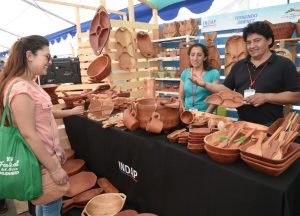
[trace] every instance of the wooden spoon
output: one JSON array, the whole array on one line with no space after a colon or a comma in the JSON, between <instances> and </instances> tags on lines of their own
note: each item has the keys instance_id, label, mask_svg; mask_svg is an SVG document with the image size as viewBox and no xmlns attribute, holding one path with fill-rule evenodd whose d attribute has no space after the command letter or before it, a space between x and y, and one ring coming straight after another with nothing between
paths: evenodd
<instances>
[{"instance_id":1,"label":"wooden spoon","mask_svg":"<svg viewBox=\"0 0 300 216\"><path fill-rule=\"evenodd\" d=\"M256 128L254 128L251 130L246 134L239 138L242 140L236 142L232 142L234 143L232 144L228 147L233 149L238 148L239 148L239 146L251 136L256 130Z\"/></svg>"},{"instance_id":2,"label":"wooden spoon","mask_svg":"<svg viewBox=\"0 0 300 216\"><path fill-rule=\"evenodd\" d=\"M257 155L262 156L262 143L265 138L267 134L265 133L261 133L258 138L256 143L253 145L247 148L246 151L247 152Z\"/></svg>"}]
</instances>

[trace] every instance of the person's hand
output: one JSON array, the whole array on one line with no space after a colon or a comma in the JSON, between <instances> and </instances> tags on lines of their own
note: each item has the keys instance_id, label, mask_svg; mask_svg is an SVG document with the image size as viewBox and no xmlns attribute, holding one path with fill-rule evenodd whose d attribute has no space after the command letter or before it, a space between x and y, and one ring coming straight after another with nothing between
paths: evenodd
<instances>
[{"instance_id":1,"label":"person's hand","mask_svg":"<svg viewBox=\"0 0 300 216\"><path fill-rule=\"evenodd\" d=\"M255 93L254 95L246 97L245 99L244 97L244 101L249 104L251 104L256 107L260 106L267 102L267 98L266 98L265 94L261 93Z\"/></svg>"},{"instance_id":2,"label":"person's hand","mask_svg":"<svg viewBox=\"0 0 300 216\"><path fill-rule=\"evenodd\" d=\"M76 106L70 110L72 116L73 115L83 115L84 113L84 107L82 106Z\"/></svg>"},{"instance_id":3,"label":"person's hand","mask_svg":"<svg viewBox=\"0 0 300 216\"><path fill-rule=\"evenodd\" d=\"M179 111L181 112L185 111L185 109L184 105L182 101L179 101Z\"/></svg>"},{"instance_id":4,"label":"person's hand","mask_svg":"<svg viewBox=\"0 0 300 216\"><path fill-rule=\"evenodd\" d=\"M64 164L65 163L67 158L66 159L66 155L64 149L59 146L60 147L56 147L55 149L56 155L60 163L60 164Z\"/></svg>"},{"instance_id":5,"label":"person's hand","mask_svg":"<svg viewBox=\"0 0 300 216\"><path fill-rule=\"evenodd\" d=\"M203 79L201 75L199 74L195 74L192 76L188 78L192 81L190 82L192 82L197 85L203 87L205 87L206 83Z\"/></svg>"},{"instance_id":6,"label":"person's hand","mask_svg":"<svg viewBox=\"0 0 300 216\"><path fill-rule=\"evenodd\" d=\"M63 185L67 183L68 181L68 176L65 170L60 166L56 169L57 170L51 172L50 170L50 175L54 182L59 185Z\"/></svg>"}]
</instances>

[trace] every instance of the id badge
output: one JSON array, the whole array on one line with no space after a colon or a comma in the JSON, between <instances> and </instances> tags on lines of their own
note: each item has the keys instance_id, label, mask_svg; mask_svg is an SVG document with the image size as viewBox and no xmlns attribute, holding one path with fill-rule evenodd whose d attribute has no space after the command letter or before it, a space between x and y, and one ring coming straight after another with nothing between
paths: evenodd
<instances>
[{"instance_id":1,"label":"id badge","mask_svg":"<svg viewBox=\"0 0 300 216\"><path fill-rule=\"evenodd\" d=\"M256 89L247 89L245 90L244 91L244 98L254 95L256 91L254 90Z\"/></svg>"}]
</instances>

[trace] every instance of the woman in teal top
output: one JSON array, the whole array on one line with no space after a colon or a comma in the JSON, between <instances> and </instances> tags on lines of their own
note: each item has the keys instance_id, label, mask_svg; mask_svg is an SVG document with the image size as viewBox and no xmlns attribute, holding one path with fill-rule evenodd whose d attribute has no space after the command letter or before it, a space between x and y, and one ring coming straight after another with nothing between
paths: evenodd
<instances>
[{"instance_id":1,"label":"woman in teal top","mask_svg":"<svg viewBox=\"0 0 300 216\"><path fill-rule=\"evenodd\" d=\"M212 113L215 109L215 105L209 105L203 101L211 94L211 92L202 87L196 85L191 82L190 78L196 75L196 74L202 76L203 80L207 82L214 83L220 83L219 79L220 77L218 70L209 67L208 62L207 55L208 57L208 51L205 45L201 44L193 44L188 51L191 67L187 69L182 72L181 77L179 93L179 99L181 103L181 108L187 110L194 109L200 111Z\"/></svg>"}]
</instances>

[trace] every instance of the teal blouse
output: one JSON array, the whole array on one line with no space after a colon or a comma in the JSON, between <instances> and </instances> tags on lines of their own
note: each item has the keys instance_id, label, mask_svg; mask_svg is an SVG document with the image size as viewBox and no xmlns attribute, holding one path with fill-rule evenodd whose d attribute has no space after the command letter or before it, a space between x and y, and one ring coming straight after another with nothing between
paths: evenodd
<instances>
[{"instance_id":1,"label":"teal blouse","mask_svg":"<svg viewBox=\"0 0 300 216\"><path fill-rule=\"evenodd\" d=\"M192 109L196 109L199 111L206 111L208 104L204 102L207 96L211 95L211 92L202 87L198 86L197 85L192 83L189 78L191 75L191 68L187 68L189 69L184 70L181 75L181 79L184 83L184 105L187 110ZM203 77L203 78L205 82L209 82L211 83L217 80L219 80L220 76L219 72L215 69L211 69L211 70L206 71ZM193 102L193 93L194 95L194 105Z\"/></svg>"}]
</instances>

